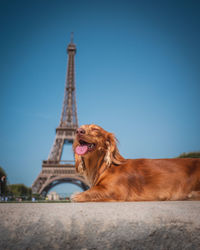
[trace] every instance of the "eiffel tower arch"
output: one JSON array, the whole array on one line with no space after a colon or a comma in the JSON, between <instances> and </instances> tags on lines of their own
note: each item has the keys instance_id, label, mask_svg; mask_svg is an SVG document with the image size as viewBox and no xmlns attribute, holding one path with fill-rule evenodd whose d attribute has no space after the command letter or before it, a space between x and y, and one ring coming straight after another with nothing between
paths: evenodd
<instances>
[{"instance_id":1,"label":"eiffel tower arch","mask_svg":"<svg viewBox=\"0 0 200 250\"><path fill-rule=\"evenodd\" d=\"M66 144L71 144L72 146L75 137L76 131L78 127L78 123L76 102L75 87L75 69L74 71L75 61L76 47L73 41L73 33L71 36L71 41L67 48L68 57L67 74L65 88L63 105L60 122L59 126L56 129L56 136L51 150L47 160L43 161L42 166L42 170L34 182L32 186L32 192L35 193L46 195L51 188L59 184L68 182L76 185L80 187L84 190L88 189L88 184L84 178L76 173L74 164L74 160L72 161L69 160L63 161L61 159L65 143Z\"/></svg>"}]
</instances>

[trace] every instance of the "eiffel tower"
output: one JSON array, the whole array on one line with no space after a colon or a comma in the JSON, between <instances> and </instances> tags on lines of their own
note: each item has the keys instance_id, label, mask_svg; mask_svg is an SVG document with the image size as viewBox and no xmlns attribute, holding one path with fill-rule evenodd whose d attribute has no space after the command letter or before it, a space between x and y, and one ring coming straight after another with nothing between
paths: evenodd
<instances>
[{"instance_id":1,"label":"eiffel tower","mask_svg":"<svg viewBox=\"0 0 200 250\"><path fill-rule=\"evenodd\" d=\"M71 41L67 47L68 59L67 73L63 105L60 123L56 130L56 135L54 143L47 160L43 161L42 166L42 170L35 181L32 186L32 192L44 195L46 195L51 188L61 183L67 183L65 182L76 184L84 190L88 189L88 185L84 178L80 176L76 173L74 165L74 161L61 161L63 150L65 144L73 144L73 143L78 126L77 109L76 104L75 87L75 83L74 62L76 51L76 47L73 41L73 32L71 35Z\"/></svg>"}]
</instances>

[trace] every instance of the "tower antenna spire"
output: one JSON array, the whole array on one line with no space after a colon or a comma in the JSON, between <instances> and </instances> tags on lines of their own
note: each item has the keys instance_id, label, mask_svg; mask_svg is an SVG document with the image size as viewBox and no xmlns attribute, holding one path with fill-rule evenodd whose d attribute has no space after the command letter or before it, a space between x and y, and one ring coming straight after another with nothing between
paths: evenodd
<instances>
[{"instance_id":1,"label":"tower antenna spire","mask_svg":"<svg viewBox=\"0 0 200 250\"><path fill-rule=\"evenodd\" d=\"M70 43L73 43L74 41L74 32L71 32L71 37L70 35L71 40Z\"/></svg>"}]
</instances>

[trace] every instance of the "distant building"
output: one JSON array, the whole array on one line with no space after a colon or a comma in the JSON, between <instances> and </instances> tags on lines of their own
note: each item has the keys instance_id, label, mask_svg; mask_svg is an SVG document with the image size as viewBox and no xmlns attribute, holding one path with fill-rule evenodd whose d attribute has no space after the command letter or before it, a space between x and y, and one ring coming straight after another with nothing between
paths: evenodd
<instances>
[{"instance_id":1,"label":"distant building","mask_svg":"<svg viewBox=\"0 0 200 250\"><path fill-rule=\"evenodd\" d=\"M54 200L52 201L60 200L60 199L59 195L55 192L51 191L53 192L51 192L48 194L47 195L48 200Z\"/></svg>"}]
</instances>

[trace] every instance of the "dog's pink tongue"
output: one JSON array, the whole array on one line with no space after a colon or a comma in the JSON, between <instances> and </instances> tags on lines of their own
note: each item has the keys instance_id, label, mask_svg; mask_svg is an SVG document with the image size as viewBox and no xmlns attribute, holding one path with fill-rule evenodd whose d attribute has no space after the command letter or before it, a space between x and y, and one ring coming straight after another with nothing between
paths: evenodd
<instances>
[{"instance_id":1,"label":"dog's pink tongue","mask_svg":"<svg viewBox=\"0 0 200 250\"><path fill-rule=\"evenodd\" d=\"M84 155L88 150L88 149L87 145L82 145L84 146L77 146L75 150L75 152L79 155Z\"/></svg>"}]
</instances>

